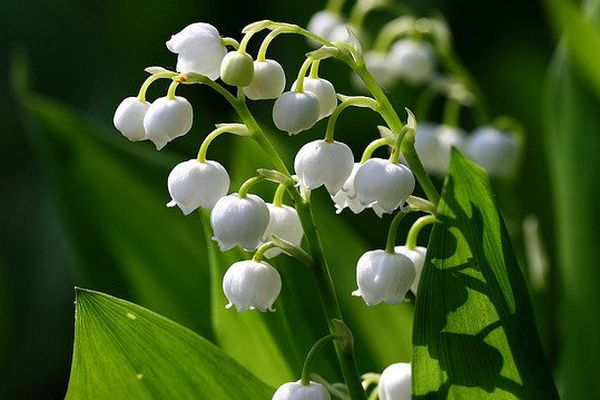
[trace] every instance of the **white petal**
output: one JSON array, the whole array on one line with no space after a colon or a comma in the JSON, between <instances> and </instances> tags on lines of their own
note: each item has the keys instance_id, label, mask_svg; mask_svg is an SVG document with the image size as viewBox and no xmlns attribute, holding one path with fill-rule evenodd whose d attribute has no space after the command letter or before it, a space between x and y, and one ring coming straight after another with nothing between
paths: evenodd
<instances>
[{"instance_id":1,"label":"white petal","mask_svg":"<svg viewBox=\"0 0 600 400\"><path fill-rule=\"evenodd\" d=\"M411 381L411 365L407 363L397 363L389 366L383 371L380 377L378 389L379 400L410 400L412 396Z\"/></svg>"},{"instance_id":2,"label":"white petal","mask_svg":"<svg viewBox=\"0 0 600 400\"><path fill-rule=\"evenodd\" d=\"M193 120L193 110L191 104L183 97L176 96L173 100L163 96L152 103L144 117L143 123L146 134L146 138L152 141L159 151L167 143L176 138L186 134L191 129Z\"/></svg>"},{"instance_id":3,"label":"white petal","mask_svg":"<svg viewBox=\"0 0 600 400\"><path fill-rule=\"evenodd\" d=\"M501 132L492 127L485 126L479 128L474 131L467 141L466 150L468 156L487 171L491 176L508 177L513 173L516 167L518 158L518 147L517 142L514 137L507 133Z\"/></svg>"},{"instance_id":4,"label":"white petal","mask_svg":"<svg viewBox=\"0 0 600 400\"><path fill-rule=\"evenodd\" d=\"M320 110L319 100L311 93L307 92L301 93L293 91L283 93L275 102L273 109L273 119L277 128L290 134L294 134L309 129L318 121Z\"/></svg>"},{"instance_id":5,"label":"white petal","mask_svg":"<svg viewBox=\"0 0 600 400\"><path fill-rule=\"evenodd\" d=\"M144 117L151 105L152 104L146 101L141 101L136 97L128 97L122 101L116 110L113 119L114 126L127 138L132 141L138 141L146 139L146 134L143 123Z\"/></svg>"},{"instance_id":6,"label":"white petal","mask_svg":"<svg viewBox=\"0 0 600 400\"><path fill-rule=\"evenodd\" d=\"M274 99L281 95L285 87L286 80L284 71L281 65L277 62L273 60L267 60L263 61L254 61L254 77L252 83L243 89L247 97L254 100Z\"/></svg>"},{"instance_id":7,"label":"white petal","mask_svg":"<svg viewBox=\"0 0 600 400\"><path fill-rule=\"evenodd\" d=\"M330 400L331 398L328 392L323 385L322 385L311 380L308 385L303 385L300 380L296 382L289 382L281 385L273 395L272 400Z\"/></svg>"},{"instance_id":8,"label":"white petal","mask_svg":"<svg viewBox=\"0 0 600 400\"><path fill-rule=\"evenodd\" d=\"M332 83L325 79L321 78L315 78L305 77L303 83L303 88L304 92L313 93L319 101L319 120L332 114L337 105L337 96L336 91ZM295 90L297 84L297 80L292 84L291 90Z\"/></svg>"}]
</instances>

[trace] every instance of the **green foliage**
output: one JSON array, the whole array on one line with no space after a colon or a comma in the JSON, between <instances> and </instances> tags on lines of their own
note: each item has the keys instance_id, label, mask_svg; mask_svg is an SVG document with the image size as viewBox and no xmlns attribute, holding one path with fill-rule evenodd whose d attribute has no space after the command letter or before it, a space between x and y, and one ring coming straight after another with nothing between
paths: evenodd
<instances>
[{"instance_id":1,"label":"green foliage","mask_svg":"<svg viewBox=\"0 0 600 400\"><path fill-rule=\"evenodd\" d=\"M458 151L454 151L448 177L445 182L437 217L439 222L434 225L428 247L427 257L415 309L413 370L414 394L418 399L443 398L487 398L491 396L496 399L552 399L558 397L540 345L525 283L515 258L507 232L495 204L487 176L483 170L462 156Z\"/></svg>"},{"instance_id":2,"label":"green foliage","mask_svg":"<svg viewBox=\"0 0 600 400\"><path fill-rule=\"evenodd\" d=\"M66 399L151 399L160 398L169 399L250 399L265 400L274 391L209 342L187 329L163 317L137 305L99 292L76 289L76 309L75 342L71 377Z\"/></svg>"}]
</instances>

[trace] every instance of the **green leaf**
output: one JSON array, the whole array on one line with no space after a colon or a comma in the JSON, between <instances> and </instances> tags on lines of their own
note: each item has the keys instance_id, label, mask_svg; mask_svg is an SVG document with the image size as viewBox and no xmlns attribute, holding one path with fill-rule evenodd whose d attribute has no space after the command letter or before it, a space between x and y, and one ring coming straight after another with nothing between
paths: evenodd
<instances>
[{"instance_id":1,"label":"green leaf","mask_svg":"<svg viewBox=\"0 0 600 400\"><path fill-rule=\"evenodd\" d=\"M551 65L546 86L543 118L546 132L545 139L554 194L558 252L561 282L559 303L561 307L560 331L561 335L561 353L559 381L562 394L565 399L586 399L596 398L600 392L600 382L597 378L597 363L600 358L600 343L598 336L600 321L597 317L595 305L600 303L600 291L597 286L600 281L598 234L600 187L600 136L599 91L593 91L586 76L576 68L571 49L564 44L558 50Z\"/></svg>"},{"instance_id":2,"label":"green leaf","mask_svg":"<svg viewBox=\"0 0 600 400\"><path fill-rule=\"evenodd\" d=\"M137 305L102 293L83 289L76 289L76 309L74 353L67 399L234 399L253 399L262 400L269 398L273 390L209 342L191 331L155 313Z\"/></svg>"},{"instance_id":3,"label":"green leaf","mask_svg":"<svg viewBox=\"0 0 600 400\"><path fill-rule=\"evenodd\" d=\"M430 238L425 266L416 301L413 342L413 394L418 399L446 398L553 399L558 396L540 344L525 282L515 258L505 226L497 209L486 173L455 150L453 154L449 174L445 182L437 216L440 222L435 224Z\"/></svg>"}]
</instances>

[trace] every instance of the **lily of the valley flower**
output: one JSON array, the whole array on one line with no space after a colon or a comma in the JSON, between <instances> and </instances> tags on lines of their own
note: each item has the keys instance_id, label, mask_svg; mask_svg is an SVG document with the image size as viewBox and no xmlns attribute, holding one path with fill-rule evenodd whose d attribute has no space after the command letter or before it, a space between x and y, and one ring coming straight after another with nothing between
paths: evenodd
<instances>
[{"instance_id":1,"label":"lily of the valley flower","mask_svg":"<svg viewBox=\"0 0 600 400\"><path fill-rule=\"evenodd\" d=\"M274 311L272 306L280 292L282 284L280 276L277 270L264 261L258 262L251 260L237 262L231 265L224 275L223 282L223 290L229 302L226 308L235 306L238 312L248 310L257 309L263 312L270 311Z\"/></svg>"},{"instance_id":2,"label":"lily of the valley flower","mask_svg":"<svg viewBox=\"0 0 600 400\"><path fill-rule=\"evenodd\" d=\"M411 195L415 187L415 180L411 170L407 167L401 164L394 164L388 160L377 158L371 158L359 167L354 180L354 188L361 204L373 207L376 211L380 211L384 213L391 213L405 202L409 195Z\"/></svg>"},{"instance_id":3,"label":"lily of the valley flower","mask_svg":"<svg viewBox=\"0 0 600 400\"><path fill-rule=\"evenodd\" d=\"M219 199L213 208L210 217L211 223L214 233L214 239L219 245L221 251L226 251L238 245L248 251L254 251L260 243L269 222L269 211L264 201L259 197L250 193L245 197L241 198L235 193Z\"/></svg>"},{"instance_id":4,"label":"lily of the valley flower","mask_svg":"<svg viewBox=\"0 0 600 400\"><path fill-rule=\"evenodd\" d=\"M176 138L185 135L191 129L193 120L193 110L191 105L188 100L182 97L176 96L172 98L165 96L154 101L147 111L143 120L143 124L147 138L153 142L158 150L161 150L167 143Z\"/></svg>"},{"instance_id":5,"label":"lily of the valley flower","mask_svg":"<svg viewBox=\"0 0 600 400\"><path fill-rule=\"evenodd\" d=\"M136 97L128 97L120 103L115 112L113 119L114 126L127 138L132 141L146 140L146 133L143 124L143 120L146 113L152 104L147 101L141 101Z\"/></svg>"},{"instance_id":6,"label":"lily of the valley flower","mask_svg":"<svg viewBox=\"0 0 600 400\"><path fill-rule=\"evenodd\" d=\"M427 249L425 247L419 246L413 249L410 249L405 246L396 246L395 251L408 257L412 262L416 272L416 276L414 281L411 287L411 291L417 296L417 291L424 265L426 254Z\"/></svg>"},{"instance_id":7,"label":"lily of the valley flower","mask_svg":"<svg viewBox=\"0 0 600 400\"><path fill-rule=\"evenodd\" d=\"M246 87L252 83L254 75L254 66L252 57L248 54L237 51L232 51L227 54L222 61L220 68L220 75L223 82L230 85L240 87Z\"/></svg>"},{"instance_id":8,"label":"lily of the valley flower","mask_svg":"<svg viewBox=\"0 0 600 400\"><path fill-rule=\"evenodd\" d=\"M283 239L297 246L300 246L304 232L299 218L297 212L294 208L284 205L279 206L269 203L267 205L269 212L269 223L263 236L263 242L269 241L270 235L274 234ZM274 257L282 253L281 249L277 247L268 249L264 254L269 259Z\"/></svg>"},{"instance_id":9,"label":"lily of the valley flower","mask_svg":"<svg viewBox=\"0 0 600 400\"><path fill-rule=\"evenodd\" d=\"M383 302L390 304L399 304L404 298L415 279L416 273L415 268L409 258L403 254L395 253L389 253L383 250L373 250L362 255L358 261L357 266L357 281L358 289L351 294L362 298L368 306L373 306Z\"/></svg>"},{"instance_id":10,"label":"lily of the valley flower","mask_svg":"<svg viewBox=\"0 0 600 400\"><path fill-rule=\"evenodd\" d=\"M196 158L177 164L168 176L168 190L173 200L166 205L170 207L178 206L186 216L199 207L203 207L210 210L220 198L226 195L229 189L230 180L227 172L221 164L215 161L200 162Z\"/></svg>"},{"instance_id":11,"label":"lily of the valley flower","mask_svg":"<svg viewBox=\"0 0 600 400\"><path fill-rule=\"evenodd\" d=\"M311 18L307 26L307 30L329 41L340 40L344 40L344 38L340 38L340 31L343 27L345 33L345 24L343 18L337 13L325 10L315 13ZM321 44L311 40L309 42L316 47L320 46Z\"/></svg>"},{"instance_id":12,"label":"lily of the valley flower","mask_svg":"<svg viewBox=\"0 0 600 400\"><path fill-rule=\"evenodd\" d=\"M381 374L378 387L378 395L380 400L409 400L412 398L411 379L411 365L407 363L396 363L387 367Z\"/></svg>"},{"instance_id":13,"label":"lily of the valley flower","mask_svg":"<svg viewBox=\"0 0 600 400\"><path fill-rule=\"evenodd\" d=\"M350 176L346 180L339 191L334 195L331 196L335 206L337 214L341 213L345 208L349 208L353 213L357 214L363 211L366 207L359 200L354 188L354 179L357 172L361 165L360 163L354 163Z\"/></svg>"},{"instance_id":14,"label":"lily of the valley flower","mask_svg":"<svg viewBox=\"0 0 600 400\"><path fill-rule=\"evenodd\" d=\"M340 142L334 141L330 143L325 140L315 140L306 144L300 149L295 158L294 167L299 179L301 185L312 190L324 185L331 195L335 195L342 187L344 183L351 173L354 165L354 158L351 149L345 144Z\"/></svg>"},{"instance_id":15,"label":"lily of the valley flower","mask_svg":"<svg viewBox=\"0 0 600 400\"><path fill-rule=\"evenodd\" d=\"M395 42L390 49L388 57L391 69L397 73L399 77L413 84L421 84L431 79L435 72L435 53L432 46L427 42L410 39L402 39Z\"/></svg>"},{"instance_id":16,"label":"lily of the valley flower","mask_svg":"<svg viewBox=\"0 0 600 400\"><path fill-rule=\"evenodd\" d=\"M320 104L318 98L313 94L309 92L302 92L290 91L282 94L275 102L273 109L273 119L276 126L280 130L285 131L292 135L311 128L319 119L320 113Z\"/></svg>"},{"instance_id":17,"label":"lily of the valley flower","mask_svg":"<svg viewBox=\"0 0 600 400\"><path fill-rule=\"evenodd\" d=\"M335 88L331 82L322 78L314 78L306 77L303 81L303 88L304 92L313 93L319 101L319 120L332 114L337 105L337 96ZM291 89L295 91L297 82L294 82Z\"/></svg>"},{"instance_id":18,"label":"lily of the valley flower","mask_svg":"<svg viewBox=\"0 0 600 400\"><path fill-rule=\"evenodd\" d=\"M285 87L286 80L284 71L281 65L276 60L265 60L263 61L254 61L254 76L252 81L249 86L244 87L244 92L249 99L253 100L257 100L274 99L281 95Z\"/></svg>"},{"instance_id":19,"label":"lily of the valley flower","mask_svg":"<svg viewBox=\"0 0 600 400\"><path fill-rule=\"evenodd\" d=\"M485 126L475 130L468 139L466 147L466 151L468 156L487 171L490 175L500 177L508 177L513 173L517 163L518 155L518 145L515 137L507 133L502 132L493 127Z\"/></svg>"},{"instance_id":20,"label":"lily of the valley flower","mask_svg":"<svg viewBox=\"0 0 600 400\"><path fill-rule=\"evenodd\" d=\"M272 400L330 400L331 398L328 392L323 385L313 381L310 381L308 385L303 385L301 381L285 383L279 387L272 397Z\"/></svg>"},{"instance_id":21,"label":"lily of the valley flower","mask_svg":"<svg viewBox=\"0 0 600 400\"><path fill-rule=\"evenodd\" d=\"M415 148L425 168L428 172L440 175L445 175L449 166L451 150L452 146L461 149L464 147L465 134L462 129L444 125L424 123L418 125L415 141Z\"/></svg>"},{"instance_id":22,"label":"lily of the valley flower","mask_svg":"<svg viewBox=\"0 0 600 400\"><path fill-rule=\"evenodd\" d=\"M211 80L219 79L221 63L227 52L225 47L222 42L221 37L217 29L212 25L205 23L193 23L184 28L182 31L172 36L170 40L166 42L167 48L172 52L178 54L177 67L177 71L183 73L193 72L207 76Z\"/></svg>"}]
</instances>

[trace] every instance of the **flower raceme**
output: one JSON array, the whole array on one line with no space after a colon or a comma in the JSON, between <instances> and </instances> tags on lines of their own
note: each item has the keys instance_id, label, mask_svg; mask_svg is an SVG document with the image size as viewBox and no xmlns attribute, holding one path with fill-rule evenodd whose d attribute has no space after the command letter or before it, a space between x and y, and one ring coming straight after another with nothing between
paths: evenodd
<instances>
[{"instance_id":1,"label":"flower raceme","mask_svg":"<svg viewBox=\"0 0 600 400\"><path fill-rule=\"evenodd\" d=\"M411 369L411 365L407 363L396 363L387 367L381 374L378 387L378 395L380 400L409 400L412 398Z\"/></svg>"},{"instance_id":2,"label":"flower raceme","mask_svg":"<svg viewBox=\"0 0 600 400\"><path fill-rule=\"evenodd\" d=\"M279 387L272 397L272 400L330 400L331 398L324 386L316 382L310 381L309 384L305 385L300 381L292 382L285 383Z\"/></svg>"},{"instance_id":3,"label":"flower raceme","mask_svg":"<svg viewBox=\"0 0 600 400\"><path fill-rule=\"evenodd\" d=\"M280 292L282 284L280 276L276 269L264 261L259 262L251 260L237 262L231 265L226 272L223 279L223 290L229 302L227 308L235 306L238 312L248 310L257 309L263 312L270 311L274 311L273 304Z\"/></svg>"}]
</instances>

